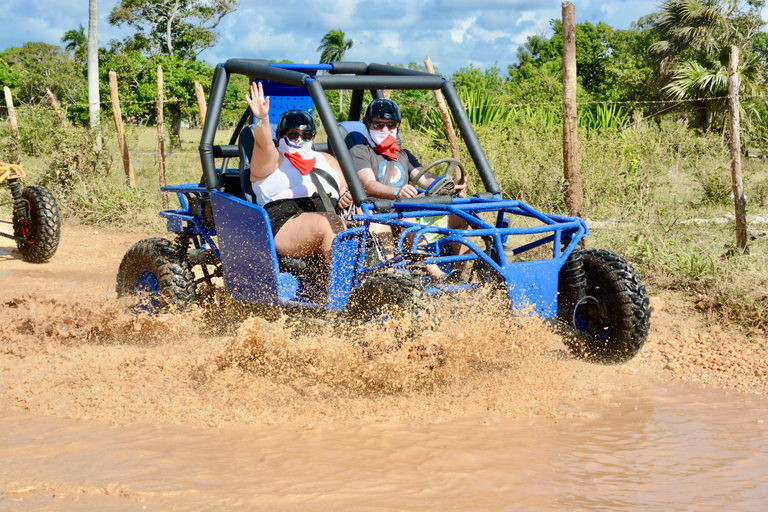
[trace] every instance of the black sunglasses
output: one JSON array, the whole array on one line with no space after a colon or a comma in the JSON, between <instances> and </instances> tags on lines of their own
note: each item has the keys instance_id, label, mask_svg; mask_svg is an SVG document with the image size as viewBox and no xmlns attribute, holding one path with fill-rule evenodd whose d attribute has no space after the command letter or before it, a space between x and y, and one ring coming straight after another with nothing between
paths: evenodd
<instances>
[{"instance_id":1,"label":"black sunglasses","mask_svg":"<svg viewBox=\"0 0 768 512\"><path fill-rule=\"evenodd\" d=\"M395 121L376 121L370 123L371 128L375 130L381 130L385 127L391 130L396 128L400 124Z\"/></svg>"},{"instance_id":2,"label":"black sunglasses","mask_svg":"<svg viewBox=\"0 0 768 512\"><path fill-rule=\"evenodd\" d=\"M300 137L305 141L311 141L315 135L315 131L309 130L300 133L295 131L289 131L284 135L291 141L298 141Z\"/></svg>"}]
</instances>

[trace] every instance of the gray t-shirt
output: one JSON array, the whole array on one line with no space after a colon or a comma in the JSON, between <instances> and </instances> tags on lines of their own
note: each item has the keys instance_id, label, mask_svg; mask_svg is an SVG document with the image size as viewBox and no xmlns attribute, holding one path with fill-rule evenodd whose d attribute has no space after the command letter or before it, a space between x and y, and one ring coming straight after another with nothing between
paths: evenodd
<instances>
[{"instance_id":1,"label":"gray t-shirt","mask_svg":"<svg viewBox=\"0 0 768 512\"><path fill-rule=\"evenodd\" d=\"M383 182L385 174L388 159L374 150L367 141L353 146L350 151L354 165L357 170L368 168L372 169L378 182ZM400 188L409 182L410 171L422 166L414 155L407 150L402 149L394 153L399 157L394 162L391 179L389 185L395 187Z\"/></svg>"}]
</instances>

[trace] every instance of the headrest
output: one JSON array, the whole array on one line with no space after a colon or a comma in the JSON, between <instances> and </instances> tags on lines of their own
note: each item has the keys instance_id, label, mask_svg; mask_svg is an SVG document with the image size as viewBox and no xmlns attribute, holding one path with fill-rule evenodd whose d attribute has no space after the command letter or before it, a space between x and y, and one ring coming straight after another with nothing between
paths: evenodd
<instances>
[{"instance_id":1,"label":"headrest","mask_svg":"<svg viewBox=\"0 0 768 512\"><path fill-rule=\"evenodd\" d=\"M347 148L350 148L359 143L366 141L366 128L363 122L359 121L345 121L338 124Z\"/></svg>"}]
</instances>

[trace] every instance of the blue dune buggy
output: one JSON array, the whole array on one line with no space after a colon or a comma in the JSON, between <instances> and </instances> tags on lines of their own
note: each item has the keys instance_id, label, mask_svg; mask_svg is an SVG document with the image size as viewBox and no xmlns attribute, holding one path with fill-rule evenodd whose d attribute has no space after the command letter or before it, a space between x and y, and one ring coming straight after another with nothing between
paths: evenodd
<instances>
[{"instance_id":1,"label":"blue dune buggy","mask_svg":"<svg viewBox=\"0 0 768 512\"><path fill-rule=\"evenodd\" d=\"M117 277L117 296L142 294L147 309L181 308L200 300L218 277L230 299L241 303L268 307L301 316L365 321L403 309L431 317L435 304L460 293L472 296L473 291L491 287L500 290L512 308L527 308L560 327L567 345L581 358L614 363L629 360L642 348L650 325L649 301L637 275L623 258L604 250L580 250L579 241L589 233L584 220L542 213L519 201L502 199L502 192L452 83L441 76L387 65L344 62L329 64L276 64L263 60L231 59L215 68L207 114L199 147L203 173L201 183L163 187L164 191L178 194L180 209L161 211L175 239L149 238L136 243L124 256ZM317 150L331 152L338 160L358 210L351 218L348 229L335 236L329 268L320 266L312 258L300 260L277 256L267 212L253 201L249 181L253 115L247 106L227 145L213 144L231 74L240 74L263 82L265 93L270 96L270 121L274 126L283 111L296 108L317 112L328 142L315 144ZM441 90L485 189L469 198L430 191L419 197L394 201L367 197L348 150L363 139L360 120L365 90L375 98L385 97L383 91L401 89ZM467 284L436 284L425 277L424 266L432 263L447 269L458 262L471 268L471 278ZM372 223L393 226L398 233L394 258L383 257L369 228ZM338 124L326 95L326 90L351 90L348 120ZM449 229L426 220L451 214L464 219L471 229ZM466 247L464 252L451 251L456 244Z\"/></svg>"}]
</instances>

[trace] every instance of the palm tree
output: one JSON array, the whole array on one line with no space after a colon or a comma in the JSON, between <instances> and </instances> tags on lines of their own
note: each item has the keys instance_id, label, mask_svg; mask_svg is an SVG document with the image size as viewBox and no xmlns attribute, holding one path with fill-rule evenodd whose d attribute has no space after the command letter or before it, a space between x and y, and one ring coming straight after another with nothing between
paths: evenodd
<instances>
[{"instance_id":1,"label":"palm tree","mask_svg":"<svg viewBox=\"0 0 768 512\"><path fill-rule=\"evenodd\" d=\"M320 63L329 64L337 61L341 62L346 51L350 49L353 45L353 39L345 39L345 33L340 29L332 29L322 38L321 43L316 50L321 52ZM343 91L339 90L339 114L341 117L343 97Z\"/></svg>"},{"instance_id":2,"label":"palm tree","mask_svg":"<svg viewBox=\"0 0 768 512\"><path fill-rule=\"evenodd\" d=\"M81 23L78 30L67 30L61 40L63 43L67 43L65 47L66 51L73 51L76 57L81 58L85 53L85 49L87 42L87 38L84 32L84 28Z\"/></svg>"},{"instance_id":3,"label":"palm tree","mask_svg":"<svg viewBox=\"0 0 768 512\"><path fill-rule=\"evenodd\" d=\"M732 0L666 0L661 6L659 14L651 27L659 33L661 40L650 46L651 53L659 58L667 60L691 52L707 54L717 53L736 36L731 17L736 6Z\"/></svg>"},{"instance_id":4,"label":"palm tree","mask_svg":"<svg viewBox=\"0 0 768 512\"><path fill-rule=\"evenodd\" d=\"M728 110L727 96L728 92L728 79L727 62L724 63L714 57L704 64L691 60L684 61L677 69L671 81L661 89L670 97L678 100L687 99L698 99L710 105L706 112L706 127L722 113L722 127L724 133ZM766 88L762 81L763 70L756 55L748 53L744 59L740 59L738 69L740 90L739 94L745 98L753 98L761 96L765 93ZM747 123L751 122L751 117L758 116L754 103L748 100L740 103L743 110L742 117Z\"/></svg>"},{"instance_id":5,"label":"palm tree","mask_svg":"<svg viewBox=\"0 0 768 512\"><path fill-rule=\"evenodd\" d=\"M660 40L649 47L651 54L659 63L658 76L667 83L662 89L668 96L677 99L696 99L699 110L699 128L708 129L714 117L723 102L711 99L727 94L727 61L730 45L738 45L746 57L740 65L739 73L742 81L742 89L753 91L760 79L756 60L748 57L752 40L764 23L753 6L748 12L742 11L735 0L665 0L652 27L660 35Z\"/></svg>"},{"instance_id":6,"label":"palm tree","mask_svg":"<svg viewBox=\"0 0 768 512\"><path fill-rule=\"evenodd\" d=\"M342 61L345 52L353 47L353 40L349 39L345 39L345 33L339 29L335 29L328 32L323 38L320 45L315 51L321 51L320 63L329 64L338 61Z\"/></svg>"}]
</instances>

